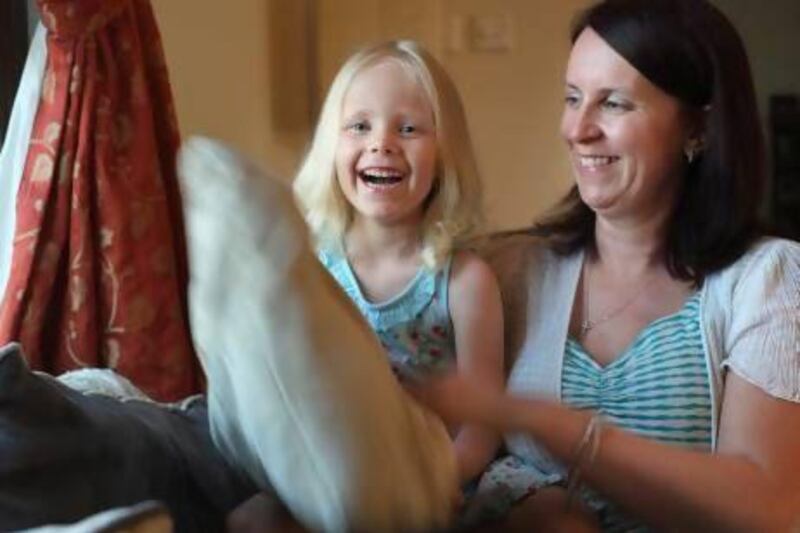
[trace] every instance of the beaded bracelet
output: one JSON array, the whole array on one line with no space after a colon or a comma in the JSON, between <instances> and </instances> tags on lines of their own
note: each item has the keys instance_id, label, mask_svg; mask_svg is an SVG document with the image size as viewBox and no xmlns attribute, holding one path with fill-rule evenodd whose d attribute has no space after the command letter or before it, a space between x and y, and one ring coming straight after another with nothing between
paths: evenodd
<instances>
[{"instance_id":1,"label":"beaded bracelet","mask_svg":"<svg viewBox=\"0 0 800 533\"><path fill-rule=\"evenodd\" d=\"M593 463L598 452L603 423L601 415L595 413L588 422L574 455L575 458L568 473L566 488L567 492L566 503L566 510L569 511L572 507L577 496L583 472L585 468Z\"/></svg>"}]
</instances>

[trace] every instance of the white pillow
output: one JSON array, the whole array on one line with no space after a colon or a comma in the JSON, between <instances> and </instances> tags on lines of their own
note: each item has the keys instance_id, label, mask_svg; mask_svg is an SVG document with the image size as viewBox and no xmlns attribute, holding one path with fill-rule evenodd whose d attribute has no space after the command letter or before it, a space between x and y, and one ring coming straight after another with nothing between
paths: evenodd
<instances>
[{"instance_id":1,"label":"white pillow","mask_svg":"<svg viewBox=\"0 0 800 533\"><path fill-rule=\"evenodd\" d=\"M311 529L331 531L356 530L370 531L431 530L448 525L458 488L452 444L443 423L408 396L393 377L379 342L344 294L322 268L308 246L307 232L287 187L267 177L245 159L214 140L193 138L183 145L179 158L187 225L190 272L190 316L194 340L207 374L210 418L214 440L229 460L244 469L263 489L272 485L297 518Z\"/></svg>"}]
</instances>

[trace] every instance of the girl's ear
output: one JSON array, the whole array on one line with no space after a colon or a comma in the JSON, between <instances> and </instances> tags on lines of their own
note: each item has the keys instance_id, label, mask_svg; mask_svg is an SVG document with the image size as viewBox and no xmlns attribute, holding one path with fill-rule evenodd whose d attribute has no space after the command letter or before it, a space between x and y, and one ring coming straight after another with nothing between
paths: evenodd
<instances>
[{"instance_id":1,"label":"girl's ear","mask_svg":"<svg viewBox=\"0 0 800 533\"><path fill-rule=\"evenodd\" d=\"M441 186L441 172L437 171L436 175L435 175L429 192L423 203L423 210L427 211L430 206L436 198L440 192Z\"/></svg>"}]
</instances>

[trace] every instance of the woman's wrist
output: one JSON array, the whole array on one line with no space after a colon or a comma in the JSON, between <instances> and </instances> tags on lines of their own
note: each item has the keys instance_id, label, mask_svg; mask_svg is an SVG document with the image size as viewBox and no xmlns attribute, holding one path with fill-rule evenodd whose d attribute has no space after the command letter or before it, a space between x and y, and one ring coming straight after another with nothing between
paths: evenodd
<instances>
[{"instance_id":1,"label":"woman's wrist","mask_svg":"<svg viewBox=\"0 0 800 533\"><path fill-rule=\"evenodd\" d=\"M585 470L591 467L595 460L598 453L603 426L602 416L596 413L591 416L588 422L574 453L569 469L567 480L566 510L569 511L574 504L582 485Z\"/></svg>"},{"instance_id":2,"label":"woman's wrist","mask_svg":"<svg viewBox=\"0 0 800 533\"><path fill-rule=\"evenodd\" d=\"M492 402L486 413L487 420L494 420L493 426L503 433L524 432L542 444L555 456L569 464L574 458L575 451L583 436L594 413L587 411L579 411L554 402L532 398L517 397L510 395L502 395Z\"/></svg>"}]
</instances>

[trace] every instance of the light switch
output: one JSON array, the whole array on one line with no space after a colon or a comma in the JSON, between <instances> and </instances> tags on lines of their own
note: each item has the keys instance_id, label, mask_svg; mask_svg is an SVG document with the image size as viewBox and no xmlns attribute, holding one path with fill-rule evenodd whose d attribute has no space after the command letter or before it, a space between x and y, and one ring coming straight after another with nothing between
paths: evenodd
<instances>
[{"instance_id":1,"label":"light switch","mask_svg":"<svg viewBox=\"0 0 800 533\"><path fill-rule=\"evenodd\" d=\"M513 21L511 16L507 14L498 14L494 15L475 15L470 18L470 49L475 52L509 52L513 47Z\"/></svg>"},{"instance_id":2,"label":"light switch","mask_svg":"<svg viewBox=\"0 0 800 533\"><path fill-rule=\"evenodd\" d=\"M469 20L467 16L462 14L450 16L448 23L447 34L447 50L450 52L464 52L468 46L468 39L470 30L469 25Z\"/></svg>"}]
</instances>

